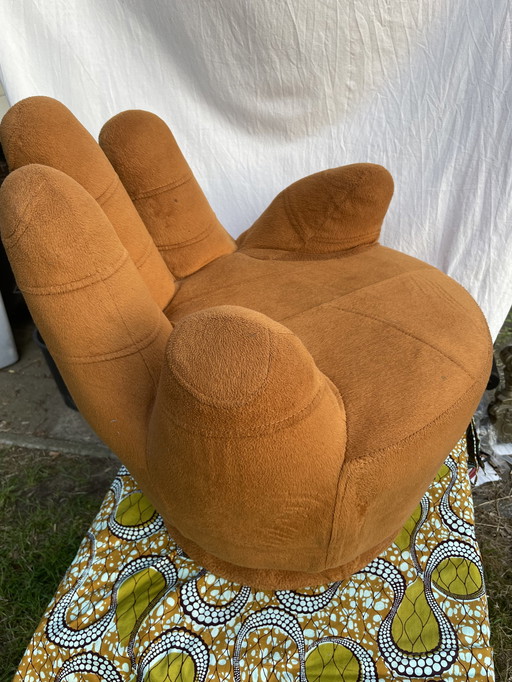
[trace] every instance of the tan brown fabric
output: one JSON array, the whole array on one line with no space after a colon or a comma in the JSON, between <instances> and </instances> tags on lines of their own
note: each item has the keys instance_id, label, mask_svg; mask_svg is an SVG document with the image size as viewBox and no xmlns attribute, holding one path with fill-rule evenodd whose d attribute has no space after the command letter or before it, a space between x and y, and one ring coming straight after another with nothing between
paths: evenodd
<instances>
[{"instance_id":1,"label":"tan brown fabric","mask_svg":"<svg viewBox=\"0 0 512 682\"><path fill-rule=\"evenodd\" d=\"M123 112L114 117L103 126L99 140L101 146L119 175L133 202L169 268L178 277L185 277L220 256L233 252L236 247L233 239L224 229L216 217L167 125L156 115L143 111L133 110Z\"/></svg>"},{"instance_id":2,"label":"tan brown fabric","mask_svg":"<svg viewBox=\"0 0 512 682\"><path fill-rule=\"evenodd\" d=\"M0 143L11 171L27 164L37 163L50 166L62 171L77 181L95 198L116 230L121 241L126 248L157 303L162 307L168 303L174 291L173 277L165 265L118 176L94 139L63 104L51 98L39 96L23 100L9 110L3 118L0 128Z\"/></svg>"},{"instance_id":3,"label":"tan brown fabric","mask_svg":"<svg viewBox=\"0 0 512 682\"><path fill-rule=\"evenodd\" d=\"M110 223L94 199L77 183L64 173L46 166L32 164L23 166L9 175L0 189L0 220L3 241L19 285L36 323L82 413L108 445L123 457L130 468L136 467L138 476L144 475L139 456L144 449L149 405L154 398L162 363L162 357L172 326L154 301Z\"/></svg>"},{"instance_id":4,"label":"tan brown fabric","mask_svg":"<svg viewBox=\"0 0 512 682\"><path fill-rule=\"evenodd\" d=\"M219 225L165 124L147 112L126 112L111 120L102 132L102 145L117 169L147 227L137 228L153 237L167 264L161 289L138 268L118 215L126 215L126 195L118 213L98 200L98 189L115 171L67 110L48 98L34 98L14 106L0 129L14 171L0 190L1 230L18 283L82 413L127 465L186 553L220 576L265 589L291 589L322 584L351 575L389 544L408 518L469 421L485 387L490 368L492 346L485 321L475 302L461 286L432 266L377 244L380 227L392 193L392 180L383 167L359 163L316 174L286 188L235 245ZM62 147L47 111L59 111ZM41 106L45 125L31 124ZM164 263L156 250L156 274Z\"/></svg>"},{"instance_id":5,"label":"tan brown fabric","mask_svg":"<svg viewBox=\"0 0 512 682\"><path fill-rule=\"evenodd\" d=\"M260 218L237 240L239 246L248 249L262 248L310 255L317 254L330 254L351 249L362 245L374 243L378 240L382 223L393 193L393 181L387 170L375 164L359 163L317 173L294 183L280 193Z\"/></svg>"},{"instance_id":6,"label":"tan brown fabric","mask_svg":"<svg viewBox=\"0 0 512 682\"><path fill-rule=\"evenodd\" d=\"M166 505L168 517L183 536L190 538L205 550L227 562L259 569L299 570L314 573L324 568L325 548L329 546L334 498L345 455L346 432L344 406L336 388L316 367L310 354L296 336L284 327L260 314L241 308L222 306L192 314L178 323L170 339L150 429L148 447L148 469L154 471L158 506ZM172 461L162 457L161 441L176 443Z\"/></svg>"}]
</instances>

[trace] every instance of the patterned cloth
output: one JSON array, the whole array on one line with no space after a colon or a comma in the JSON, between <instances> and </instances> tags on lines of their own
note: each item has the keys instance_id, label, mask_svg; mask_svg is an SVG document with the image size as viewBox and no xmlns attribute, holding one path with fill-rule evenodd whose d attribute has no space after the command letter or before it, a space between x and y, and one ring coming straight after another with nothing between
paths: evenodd
<instances>
[{"instance_id":1,"label":"patterned cloth","mask_svg":"<svg viewBox=\"0 0 512 682\"><path fill-rule=\"evenodd\" d=\"M225 581L195 564L169 536L161 520L126 469L121 468L77 554L30 643L14 682L48 681L165 682L201 682L223 680L242 682L360 682L419 679L451 681L494 680L484 579L473 523L473 508L467 470L467 451L464 437L451 452L423 499L392 545L352 578L313 589L264 591Z\"/></svg>"}]
</instances>

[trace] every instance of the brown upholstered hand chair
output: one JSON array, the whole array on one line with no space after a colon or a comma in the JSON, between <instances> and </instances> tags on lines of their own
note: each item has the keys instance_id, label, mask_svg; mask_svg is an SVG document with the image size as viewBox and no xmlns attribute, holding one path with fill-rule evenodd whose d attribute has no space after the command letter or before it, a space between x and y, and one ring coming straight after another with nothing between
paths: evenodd
<instances>
[{"instance_id":1,"label":"brown upholstered hand chair","mask_svg":"<svg viewBox=\"0 0 512 682\"><path fill-rule=\"evenodd\" d=\"M165 521L170 532L191 557L220 576L262 588L291 588L323 584L351 575L392 542L468 424L490 374L491 344L484 318L470 295L449 277L425 263L378 244L380 228L394 188L387 170L369 163L346 166L305 177L281 192L258 220L235 242L219 224L166 125L155 114L129 110L108 121L100 136L100 147L64 106L49 98L36 97L20 102L7 113L0 128L1 141L11 172L0 191L2 237L21 290L81 412L101 437L122 459Z\"/></svg>"}]
</instances>

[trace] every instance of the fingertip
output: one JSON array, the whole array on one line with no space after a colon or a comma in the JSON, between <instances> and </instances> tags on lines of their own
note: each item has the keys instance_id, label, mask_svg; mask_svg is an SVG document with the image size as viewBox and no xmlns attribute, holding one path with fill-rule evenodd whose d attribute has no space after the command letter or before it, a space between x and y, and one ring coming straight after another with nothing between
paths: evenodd
<instances>
[{"instance_id":1,"label":"fingertip","mask_svg":"<svg viewBox=\"0 0 512 682\"><path fill-rule=\"evenodd\" d=\"M182 153L171 131L165 122L155 114L142 110L126 110L118 114L105 123L99 135L99 144L119 175L132 199L136 199L142 195L191 174L191 170Z\"/></svg>"},{"instance_id":2,"label":"fingertip","mask_svg":"<svg viewBox=\"0 0 512 682\"><path fill-rule=\"evenodd\" d=\"M31 164L19 168L10 173L0 187L0 232L4 241L9 241L16 237L22 223L22 217L29 218L30 207L34 207L38 198L51 179L53 169L39 164Z\"/></svg>"},{"instance_id":3,"label":"fingertip","mask_svg":"<svg viewBox=\"0 0 512 682\"><path fill-rule=\"evenodd\" d=\"M72 281L93 275L98 269L109 268L124 255L124 250L111 224L96 202L81 185L61 171L39 164L30 164L18 168L9 175L0 189L0 221L2 225L2 236L20 288L34 288L65 285Z\"/></svg>"},{"instance_id":4,"label":"fingertip","mask_svg":"<svg viewBox=\"0 0 512 682\"><path fill-rule=\"evenodd\" d=\"M100 145L121 179L170 271L178 278L185 277L220 256L233 252L235 248L234 241L220 224L183 155L171 131L164 121L154 114L140 110L129 110L119 114L106 123L100 134Z\"/></svg>"}]
</instances>

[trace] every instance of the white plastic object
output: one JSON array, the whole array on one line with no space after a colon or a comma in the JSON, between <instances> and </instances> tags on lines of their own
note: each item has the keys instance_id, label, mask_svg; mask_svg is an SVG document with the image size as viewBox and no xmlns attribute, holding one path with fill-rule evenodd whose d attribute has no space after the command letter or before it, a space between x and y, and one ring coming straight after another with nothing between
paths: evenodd
<instances>
[{"instance_id":1,"label":"white plastic object","mask_svg":"<svg viewBox=\"0 0 512 682\"><path fill-rule=\"evenodd\" d=\"M0 293L0 369L14 363L18 360L18 355L8 318L5 309L2 298Z\"/></svg>"}]
</instances>

